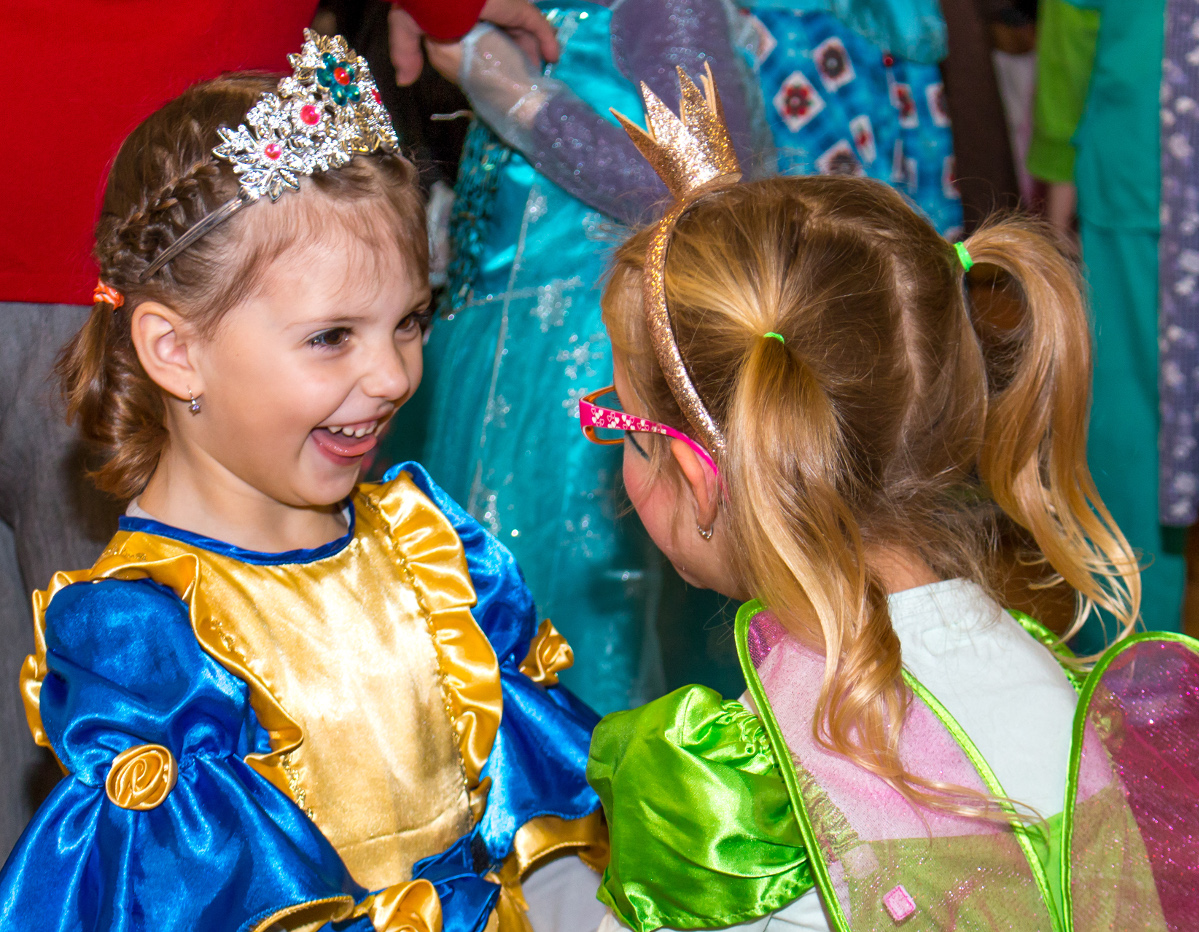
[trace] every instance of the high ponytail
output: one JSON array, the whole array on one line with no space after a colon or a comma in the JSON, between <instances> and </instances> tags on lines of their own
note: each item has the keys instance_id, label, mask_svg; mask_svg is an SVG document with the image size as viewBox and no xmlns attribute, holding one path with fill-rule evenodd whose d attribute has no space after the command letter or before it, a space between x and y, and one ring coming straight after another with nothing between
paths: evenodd
<instances>
[{"instance_id":1,"label":"high ponytail","mask_svg":"<svg viewBox=\"0 0 1199 932\"><path fill-rule=\"evenodd\" d=\"M1064 639L1078 631L1096 605L1118 619L1120 637L1130 632L1140 612L1140 571L1134 553L1098 494L1086 463L1086 429L1092 372L1090 332L1077 269L1034 222L1010 219L984 225L965 244L975 263L993 265L1007 274L1022 292L1025 314L1001 376L989 399L983 447L979 456L979 474L994 501L1009 517L1032 536L1045 561L1081 596L1082 604Z\"/></svg>"}]
</instances>

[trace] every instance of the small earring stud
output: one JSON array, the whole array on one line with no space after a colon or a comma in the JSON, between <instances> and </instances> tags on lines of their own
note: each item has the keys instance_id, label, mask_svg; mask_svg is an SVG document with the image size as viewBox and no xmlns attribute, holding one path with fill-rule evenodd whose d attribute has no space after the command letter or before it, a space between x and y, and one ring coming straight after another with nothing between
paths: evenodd
<instances>
[{"instance_id":1,"label":"small earring stud","mask_svg":"<svg viewBox=\"0 0 1199 932\"><path fill-rule=\"evenodd\" d=\"M706 528L700 526L697 522L696 529L703 540L708 541L712 539L714 528L714 524Z\"/></svg>"},{"instance_id":2,"label":"small earring stud","mask_svg":"<svg viewBox=\"0 0 1199 932\"><path fill-rule=\"evenodd\" d=\"M189 391L189 397L190 401L189 406L189 411L194 415L199 413L201 409L200 401Z\"/></svg>"}]
</instances>

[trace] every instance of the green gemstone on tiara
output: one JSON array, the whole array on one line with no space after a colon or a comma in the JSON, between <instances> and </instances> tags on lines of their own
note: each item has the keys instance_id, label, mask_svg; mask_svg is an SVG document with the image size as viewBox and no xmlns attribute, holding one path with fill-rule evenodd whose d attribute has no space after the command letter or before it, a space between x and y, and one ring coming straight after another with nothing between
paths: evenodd
<instances>
[{"instance_id":1,"label":"green gemstone on tiara","mask_svg":"<svg viewBox=\"0 0 1199 932\"><path fill-rule=\"evenodd\" d=\"M357 103L361 97L361 90L355 82L357 75L355 68L350 62L338 59L330 53L324 53L321 58L323 67L316 70L316 77L319 84L328 89L335 102L343 107L348 103Z\"/></svg>"}]
</instances>

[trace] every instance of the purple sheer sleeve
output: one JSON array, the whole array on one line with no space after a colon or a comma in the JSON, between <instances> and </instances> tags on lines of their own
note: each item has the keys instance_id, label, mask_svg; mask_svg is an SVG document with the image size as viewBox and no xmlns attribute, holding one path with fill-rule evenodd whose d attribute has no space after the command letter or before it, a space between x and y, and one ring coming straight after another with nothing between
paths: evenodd
<instances>
[{"instance_id":1,"label":"purple sheer sleeve","mask_svg":"<svg viewBox=\"0 0 1199 932\"><path fill-rule=\"evenodd\" d=\"M634 83L644 82L676 112L680 94L675 70L678 65L694 77L710 62L722 97L726 118L743 165L750 169L755 161L747 69L742 65L732 40L734 10L722 0L617 0L613 5L611 32L614 62L624 76ZM621 129L579 99L566 85L559 85L535 115L520 148L538 170L583 202L625 223L636 224L648 220L655 205L667 196L664 185Z\"/></svg>"}]
</instances>

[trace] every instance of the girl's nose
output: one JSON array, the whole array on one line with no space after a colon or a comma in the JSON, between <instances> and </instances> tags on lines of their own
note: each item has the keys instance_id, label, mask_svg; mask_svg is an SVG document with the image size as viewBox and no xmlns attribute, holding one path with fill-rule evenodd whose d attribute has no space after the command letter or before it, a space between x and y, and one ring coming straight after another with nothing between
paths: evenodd
<instances>
[{"instance_id":1,"label":"girl's nose","mask_svg":"<svg viewBox=\"0 0 1199 932\"><path fill-rule=\"evenodd\" d=\"M363 389L368 396L391 401L397 401L407 396L412 386L412 382L405 359L395 347L390 347L376 354L363 380Z\"/></svg>"}]
</instances>

